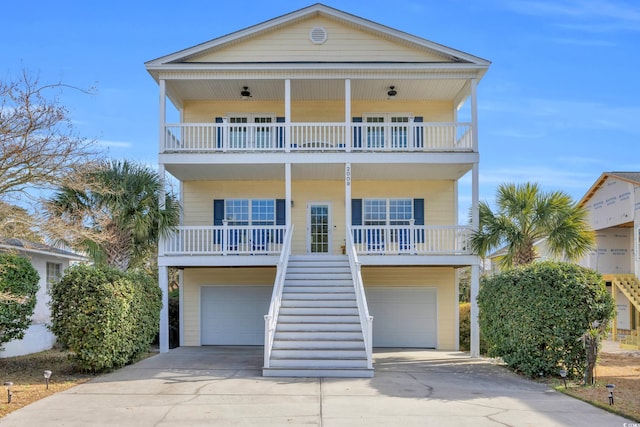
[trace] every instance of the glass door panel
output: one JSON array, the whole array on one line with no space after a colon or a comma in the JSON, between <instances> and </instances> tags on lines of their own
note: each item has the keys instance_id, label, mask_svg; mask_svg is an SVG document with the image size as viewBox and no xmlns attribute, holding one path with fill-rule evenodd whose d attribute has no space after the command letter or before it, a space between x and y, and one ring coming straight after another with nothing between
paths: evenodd
<instances>
[{"instance_id":1,"label":"glass door panel","mask_svg":"<svg viewBox=\"0 0 640 427\"><path fill-rule=\"evenodd\" d=\"M308 230L309 234L308 239L308 253L329 253L330 243L330 229L329 204L309 204L308 211Z\"/></svg>"}]
</instances>

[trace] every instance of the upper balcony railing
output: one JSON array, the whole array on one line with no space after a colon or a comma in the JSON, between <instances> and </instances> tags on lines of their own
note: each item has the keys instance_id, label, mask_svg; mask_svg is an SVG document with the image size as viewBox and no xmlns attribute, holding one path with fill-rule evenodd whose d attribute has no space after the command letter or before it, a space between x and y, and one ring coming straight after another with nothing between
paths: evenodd
<instances>
[{"instance_id":1,"label":"upper balcony railing","mask_svg":"<svg viewBox=\"0 0 640 427\"><path fill-rule=\"evenodd\" d=\"M359 152L364 151L419 152L476 151L472 140L470 123L459 123L412 122L408 123L289 123L192 123L166 124L161 153L178 152L259 152L263 151L274 152L347 151Z\"/></svg>"}]
</instances>

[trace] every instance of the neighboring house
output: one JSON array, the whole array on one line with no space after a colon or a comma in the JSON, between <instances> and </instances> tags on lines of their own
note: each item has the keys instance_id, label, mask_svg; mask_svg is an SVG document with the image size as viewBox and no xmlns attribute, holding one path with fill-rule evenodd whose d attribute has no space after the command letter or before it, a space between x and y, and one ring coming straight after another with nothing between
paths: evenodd
<instances>
[{"instance_id":1,"label":"neighboring house","mask_svg":"<svg viewBox=\"0 0 640 427\"><path fill-rule=\"evenodd\" d=\"M564 258L553 255L546 244L546 238L542 238L534 242L534 248L536 255L535 261L568 261ZM507 245L486 256L489 260L489 265L487 271L491 273L491 274L499 272L502 270L500 263L503 258L506 254L508 249Z\"/></svg>"},{"instance_id":2,"label":"neighboring house","mask_svg":"<svg viewBox=\"0 0 640 427\"><path fill-rule=\"evenodd\" d=\"M596 249L581 261L582 265L598 270L603 276L617 304L617 314L612 332L615 340L618 334L624 335L627 343L639 346L638 337L638 328L640 321L640 172L606 172L601 175L579 202L589 211L589 223L596 233Z\"/></svg>"},{"instance_id":3,"label":"neighboring house","mask_svg":"<svg viewBox=\"0 0 640 427\"><path fill-rule=\"evenodd\" d=\"M51 284L61 278L65 269L72 263L86 260L86 258L74 253L59 249L50 246L18 239L1 239L0 244L0 252L14 252L29 259L40 276L39 289L36 296L37 300L32 319L32 323L21 340L13 340L3 345L3 349L0 353L0 358L29 354L50 349L55 344L55 336L48 330L47 326L51 320L49 307L50 297L48 291Z\"/></svg>"},{"instance_id":4,"label":"neighboring house","mask_svg":"<svg viewBox=\"0 0 640 427\"><path fill-rule=\"evenodd\" d=\"M160 174L169 173L179 181L183 211L182 223L173 236L163 241L159 247L160 285L166 297L168 267L180 268L181 346L265 345L264 376L372 376L371 347L408 347L458 350L458 296L456 268L472 266L472 294L477 296L480 259L469 250L468 237L478 221L477 85L491 62L320 4L314 5L145 63L160 89ZM466 173L472 176L473 226L458 226L458 182ZM167 308L161 314L160 351L168 351ZM472 356L478 356L477 304L472 307ZM179 123L167 123L167 100L179 110ZM464 105L469 119L461 122L458 111Z\"/></svg>"}]
</instances>

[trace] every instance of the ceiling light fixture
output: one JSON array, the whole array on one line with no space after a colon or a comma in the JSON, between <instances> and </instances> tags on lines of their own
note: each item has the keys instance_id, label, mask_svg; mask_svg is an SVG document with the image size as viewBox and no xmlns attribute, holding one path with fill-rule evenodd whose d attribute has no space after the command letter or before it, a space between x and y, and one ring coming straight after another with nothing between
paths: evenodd
<instances>
[{"instance_id":1,"label":"ceiling light fixture","mask_svg":"<svg viewBox=\"0 0 640 427\"><path fill-rule=\"evenodd\" d=\"M393 98L397 95L397 91L395 89L395 85L394 87L393 85L389 87L389 92L388 90L387 94L389 98Z\"/></svg>"},{"instance_id":2,"label":"ceiling light fixture","mask_svg":"<svg viewBox=\"0 0 640 427\"><path fill-rule=\"evenodd\" d=\"M252 97L251 92L247 89L250 89L246 86L244 86L242 91L240 93L242 99L248 99Z\"/></svg>"}]
</instances>

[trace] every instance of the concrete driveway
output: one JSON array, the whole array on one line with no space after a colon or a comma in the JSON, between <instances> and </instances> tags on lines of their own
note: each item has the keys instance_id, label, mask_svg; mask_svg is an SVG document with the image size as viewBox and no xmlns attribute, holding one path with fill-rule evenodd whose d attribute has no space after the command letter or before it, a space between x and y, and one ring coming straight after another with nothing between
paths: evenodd
<instances>
[{"instance_id":1,"label":"concrete driveway","mask_svg":"<svg viewBox=\"0 0 640 427\"><path fill-rule=\"evenodd\" d=\"M0 419L2 426L234 426L431 426L610 426L623 427L629 421L519 377L485 359L470 359L462 353L433 351L379 350L375 352L375 378L368 379L265 378L261 376L262 347L186 347L161 354L37 402Z\"/></svg>"}]
</instances>

